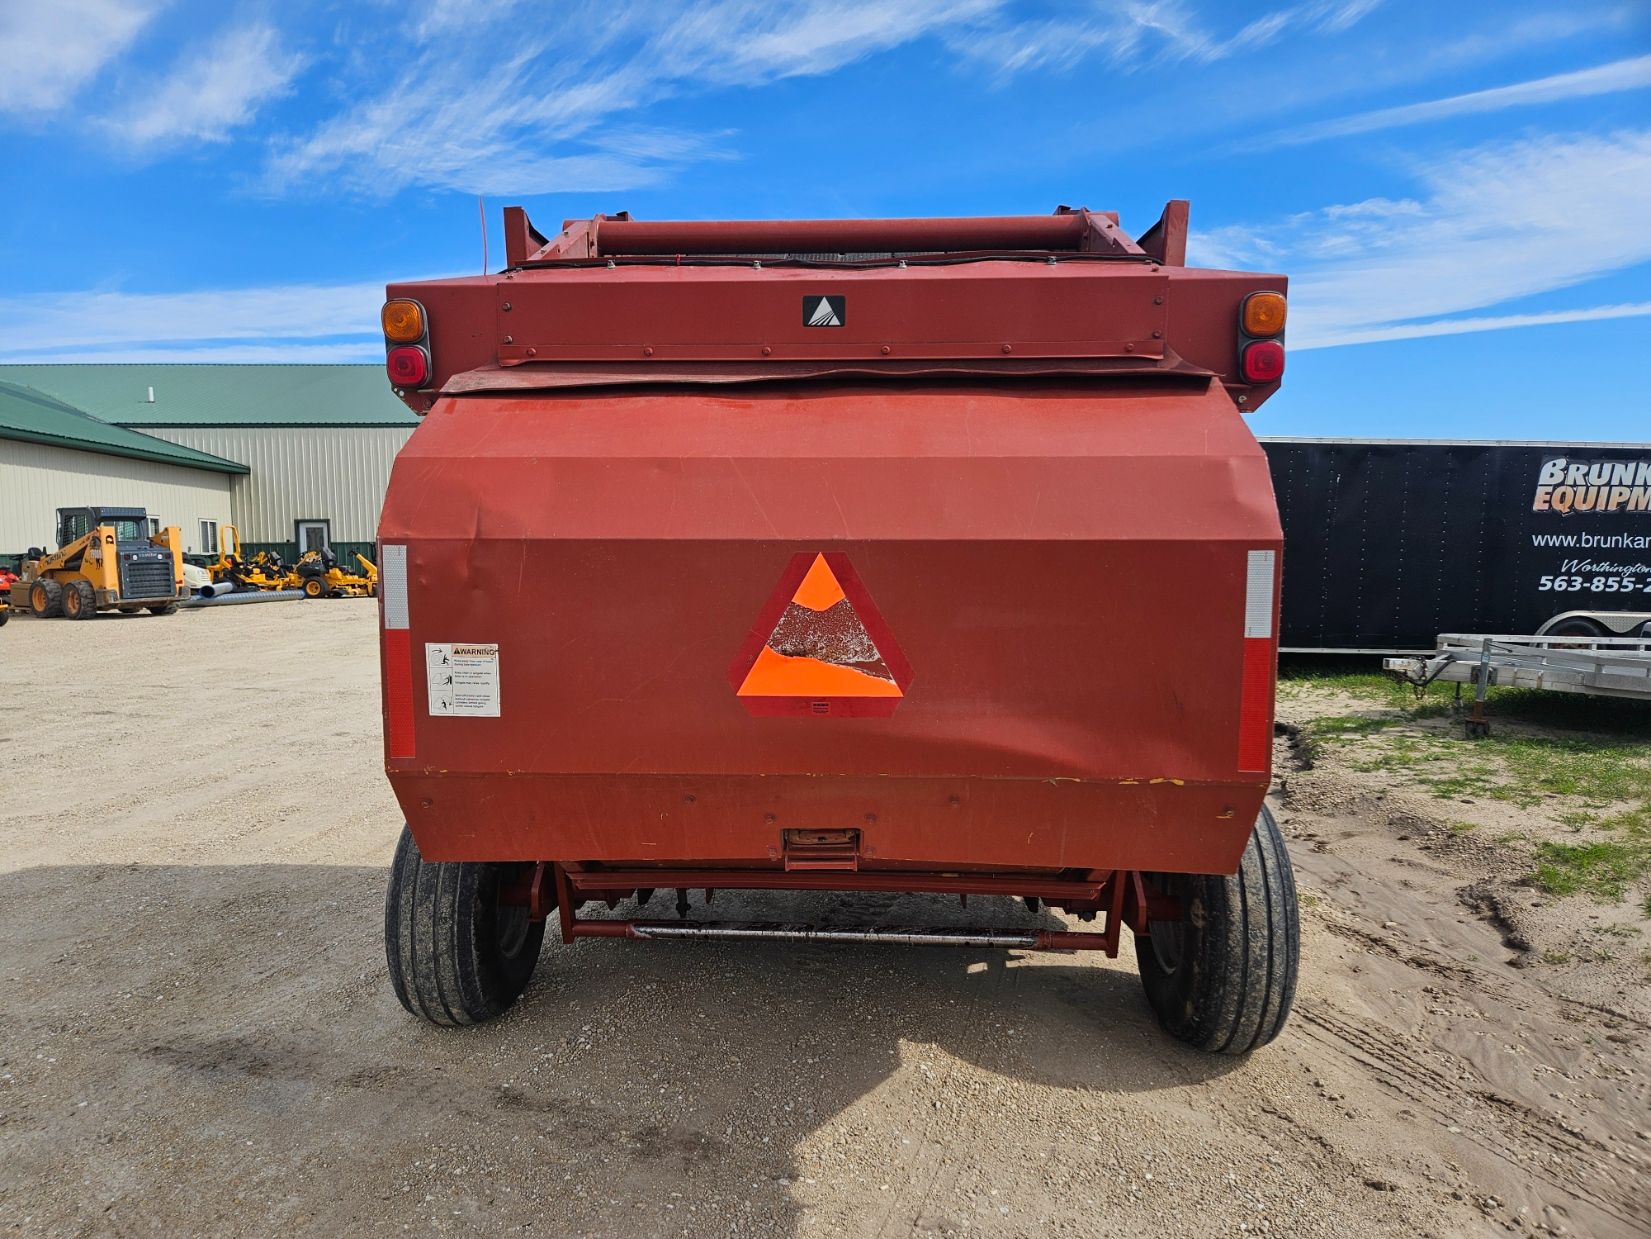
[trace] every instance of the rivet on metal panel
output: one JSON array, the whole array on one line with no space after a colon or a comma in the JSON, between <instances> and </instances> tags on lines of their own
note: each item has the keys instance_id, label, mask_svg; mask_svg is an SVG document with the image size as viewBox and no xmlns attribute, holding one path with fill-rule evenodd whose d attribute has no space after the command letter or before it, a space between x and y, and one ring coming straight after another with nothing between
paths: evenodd
<instances>
[{"instance_id":1,"label":"rivet on metal panel","mask_svg":"<svg viewBox=\"0 0 1651 1239\"><path fill-rule=\"evenodd\" d=\"M1154 297L1153 302L1154 305L1162 305L1164 298L1160 295Z\"/></svg>"},{"instance_id":2,"label":"rivet on metal panel","mask_svg":"<svg viewBox=\"0 0 1651 1239\"><path fill-rule=\"evenodd\" d=\"M691 805L695 803L697 798L694 794L689 794L684 797L684 803Z\"/></svg>"},{"instance_id":3,"label":"rivet on metal panel","mask_svg":"<svg viewBox=\"0 0 1651 1239\"><path fill-rule=\"evenodd\" d=\"M950 807L955 808L959 807L961 803L960 797L953 795L948 798L948 803Z\"/></svg>"},{"instance_id":4,"label":"rivet on metal panel","mask_svg":"<svg viewBox=\"0 0 1651 1239\"><path fill-rule=\"evenodd\" d=\"M424 809L429 809L432 805L432 801L429 799L422 799L420 802L420 807Z\"/></svg>"},{"instance_id":5,"label":"rivet on metal panel","mask_svg":"<svg viewBox=\"0 0 1651 1239\"><path fill-rule=\"evenodd\" d=\"M644 356L651 357L654 351L651 346L645 346L642 351Z\"/></svg>"},{"instance_id":6,"label":"rivet on metal panel","mask_svg":"<svg viewBox=\"0 0 1651 1239\"><path fill-rule=\"evenodd\" d=\"M1002 352L1007 354L1012 352L1012 345L1007 343L1002 345Z\"/></svg>"},{"instance_id":7,"label":"rivet on metal panel","mask_svg":"<svg viewBox=\"0 0 1651 1239\"><path fill-rule=\"evenodd\" d=\"M762 346L761 352L763 356L767 356L771 355L772 350L770 346Z\"/></svg>"},{"instance_id":8,"label":"rivet on metal panel","mask_svg":"<svg viewBox=\"0 0 1651 1239\"><path fill-rule=\"evenodd\" d=\"M776 814L768 813L764 815L764 822L772 825L776 820Z\"/></svg>"},{"instance_id":9,"label":"rivet on metal panel","mask_svg":"<svg viewBox=\"0 0 1651 1239\"><path fill-rule=\"evenodd\" d=\"M512 303L507 301L502 303L502 309L504 312L508 312L512 310Z\"/></svg>"},{"instance_id":10,"label":"rivet on metal panel","mask_svg":"<svg viewBox=\"0 0 1651 1239\"><path fill-rule=\"evenodd\" d=\"M754 269L760 270L762 266L761 260L754 260L752 263L753 270Z\"/></svg>"},{"instance_id":11,"label":"rivet on metal panel","mask_svg":"<svg viewBox=\"0 0 1651 1239\"><path fill-rule=\"evenodd\" d=\"M1135 347L1134 342L1129 342L1125 344L1125 348L1126 352L1133 352Z\"/></svg>"},{"instance_id":12,"label":"rivet on metal panel","mask_svg":"<svg viewBox=\"0 0 1651 1239\"><path fill-rule=\"evenodd\" d=\"M1152 333L1153 338L1157 339L1162 337L1162 331L1155 329Z\"/></svg>"},{"instance_id":13,"label":"rivet on metal panel","mask_svg":"<svg viewBox=\"0 0 1651 1239\"><path fill-rule=\"evenodd\" d=\"M888 355L891 351L890 345L886 344L882 346L880 352L884 355Z\"/></svg>"},{"instance_id":14,"label":"rivet on metal panel","mask_svg":"<svg viewBox=\"0 0 1651 1239\"><path fill-rule=\"evenodd\" d=\"M1248 399L1246 395L1240 394L1237 398L1237 403L1241 405L1246 404Z\"/></svg>"},{"instance_id":15,"label":"rivet on metal panel","mask_svg":"<svg viewBox=\"0 0 1651 1239\"><path fill-rule=\"evenodd\" d=\"M526 356L531 357L536 356L537 349L531 347L526 350Z\"/></svg>"},{"instance_id":16,"label":"rivet on metal panel","mask_svg":"<svg viewBox=\"0 0 1651 1239\"><path fill-rule=\"evenodd\" d=\"M513 344L513 336L507 334L503 338L503 343L507 345Z\"/></svg>"}]
</instances>

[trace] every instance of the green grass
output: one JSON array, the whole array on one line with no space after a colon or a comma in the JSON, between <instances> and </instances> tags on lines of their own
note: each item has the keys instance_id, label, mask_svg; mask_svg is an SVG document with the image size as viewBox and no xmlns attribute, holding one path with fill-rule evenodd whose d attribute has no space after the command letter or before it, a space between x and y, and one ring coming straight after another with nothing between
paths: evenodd
<instances>
[{"instance_id":1,"label":"green grass","mask_svg":"<svg viewBox=\"0 0 1651 1239\"><path fill-rule=\"evenodd\" d=\"M1286 655L1279 662L1279 688L1282 696L1310 687L1340 691L1375 705L1418 717L1447 713L1454 698L1455 683L1436 683L1421 691L1381 670L1379 658L1372 656L1353 657ZM1492 686L1486 698L1491 719L1517 720L1562 730L1578 730L1651 740L1651 708L1645 702ZM1462 685L1464 706L1472 705L1473 685Z\"/></svg>"},{"instance_id":2,"label":"green grass","mask_svg":"<svg viewBox=\"0 0 1651 1239\"><path fill-rule=\"evenodd\" d=\"M1632 887L1651 880L1651 803L1600 820L1599 827L1612 833L1613 838L1573 844L1542 840L1536 844L1538 863L1532 878L1535 884L1551 894L1562 895L1585 893L1606 901L1617 901ZM1651 916L1651 896L1646 897L1646 913Z\"/></svg>"},{"instance_id":3,"label":"green grass","mask_svg":"<svg viewBox=\"0 0 1651 1239\"><path fill-rule=\"evenodd\" d=\"M1469 741L1456 726L1413 726L1450 713L1455 685L1433 685L1424 694L1376 669L1374 658L1335 659L1296 657L1280 661L1280 697L1330 690L1352 698L1368 709L1315 719L1302 728L1302 741L1316 761L1329 747L1346 745L1343 758L1354 771L1402 775L1440 799L1497 801L1530 808L1552 802L1557 823L1571 834L1605 835L1561 843L1545 836L1556 828L1540 826L1520 838L1535 839L1536 867L1528 880L1549 893L1619 901L1629 890L1651 884L1651 708L1644 702L1493 687L1486 698L1493 728L1488 738ZM1459 833L1473 828L1470 823L1451 821L1448 828ZM1636 806L1606 816L1611 806ZM1471 686L1465 686L1464 703L1471 701ZM1651 917L1650 894L1644 908Z\"/></svg>"}]
</instances>

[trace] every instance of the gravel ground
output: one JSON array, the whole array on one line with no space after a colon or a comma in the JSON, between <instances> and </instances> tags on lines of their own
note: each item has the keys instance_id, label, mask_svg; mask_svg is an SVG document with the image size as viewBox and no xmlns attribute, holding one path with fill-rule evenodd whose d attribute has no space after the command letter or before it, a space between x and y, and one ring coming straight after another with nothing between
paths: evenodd
<instances>
[{"instance_id":1,"label":"gravel ground","mask_svg":"<svg viewBox=\"0 0 1651 1239\"><path fill-rule=\"evenodd\" d=\"M1303 986L1286 1035L1247 1060L1206 1057L1165 1040L1148 1015L1127 946L1120 960L915 948L585 942L548 947L527 997L500 1022L459 1032L429 1028L402 1013L387 984L380 937L385 872L400 823L379 766L374 609L366 602L285 603L83 623L19 619L0 633L0 765L7 773L0 834L0 1230L28 1234L299 1234L525 1232L554 1235L1304 1235L1645 1234L1651 1227L1647 1026L1630 1005L1576 1000L1510 960L1499 930L1464 907L1452 858L1419 852L1388 808L1354 794L1280 806L1306 896ZM858 897L854 914L910 922L956 920L955 901ZM805 920L811 902L722 895L721 916Z\"/></svg>"}]
</instances>

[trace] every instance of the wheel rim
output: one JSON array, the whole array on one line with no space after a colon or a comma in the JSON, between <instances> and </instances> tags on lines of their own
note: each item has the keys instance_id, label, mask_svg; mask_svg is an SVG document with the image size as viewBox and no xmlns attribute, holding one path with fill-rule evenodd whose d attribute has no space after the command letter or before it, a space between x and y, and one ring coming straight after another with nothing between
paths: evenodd
<instances>
[{"instance_id":1,"label":"wheel rim","mask_svg":"<svg viewBox=\"0 0 1651 1239\"><path fill-rule=\"evenodd\" d=\"M1158 966L1167 974L1173 974L1179 969L1185 957L1186 921L1149 921L1148 932L1149 943Z\"/></svg>"},{"instance_id":2,"label":"wheel rim","mask_svg":"<svg viewBox=\"0 0 1651 1239\"><path fill-rule=\"evenodd\" d=\"M531 924L528 908L522 905L507 905L502 903L497 906L495 921L497 947L501 955L508 959L513 959L521 953L527 941Z\"/></svg>"},{"instance_id":3,"label":"wheel rim","mask_svg":"<svg viewBox=\"0 0 1651 1239\"><path fill-rule=\"evenodd\" d=\"M47 609L48 599L44 586L36 584L31 591L31 606L37 612L43 612Z\"/></svg>"},{"instance_id":4,"label":"wheel rim","mask_svg":"<svg viewBox=\"0 0 1651 1239\"><path fill-rule=\"evenodd\" d=\"M1194 892L1192 883L1183 876L1160 876L1159 880L1165 885L1165 892L1180 903L1181 918L1173 920L1153 920L1148 922L1148 939L1154 960L1161 971L1167 975L1176 973L1186 961L1189 950L1189 928L1195 914L1192 905Z\"/></svg>"}]
</instances>

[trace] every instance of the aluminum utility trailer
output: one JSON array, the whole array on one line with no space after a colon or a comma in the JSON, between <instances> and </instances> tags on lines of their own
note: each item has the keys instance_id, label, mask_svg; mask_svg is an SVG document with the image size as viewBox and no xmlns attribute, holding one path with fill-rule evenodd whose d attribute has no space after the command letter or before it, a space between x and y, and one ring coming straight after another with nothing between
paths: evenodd
<instances>
[{"instance_id":1,"label":"aluminum utility trailer","mask_svg":"<svg viewBox=\"0 0 1651 1239\"><path fill-rule=\"evenodd\" d=\"M1266 459L1243 418L1278 387L1285 359L1285 278L1186 266L1186 203L1175 202L1136 240L1106 211L988 219L649 222L608 215L539 232L518 208L506 210L507 270L489 276L392 284L383 315L389 381L422 420L394 464L379 528L386 771L407 822L390 879L385 932L391 984L407 1010L440 1024L468 1024L503 1012L528 983L550 924L569 946L594 939L954 942L1116 954L1130 932L1148 1000L1170 1034L1209 1051L1242 1054L1276 1037L1290 1007L1299 955L1296 898L1283 838L1263 806L1270 779L1281 535ZM1064 911L1087 923L917 932L688 920L687 891L723 889L991 895ZM672 890L679 920L646 915L651 898Z\"/></svg>"},{"instance_id":2,"label":"aluminum utility trailer","mask_svg":"<svg viewBox=\"0 0 1651 1239\"><path fill-rule=\"evenodd\" d=\"M1491 685L1651 700L1651 638L1579 638L1572 636L1540 636L1468 634L1441 634L1432 655L1385 658L1384 668L1421 687L1440 680L1476 686L1473 709L1465 724L1470 735L1488 735L1489 724L1485 714L1486 694Z\"/></svg>"}]
</instances>

